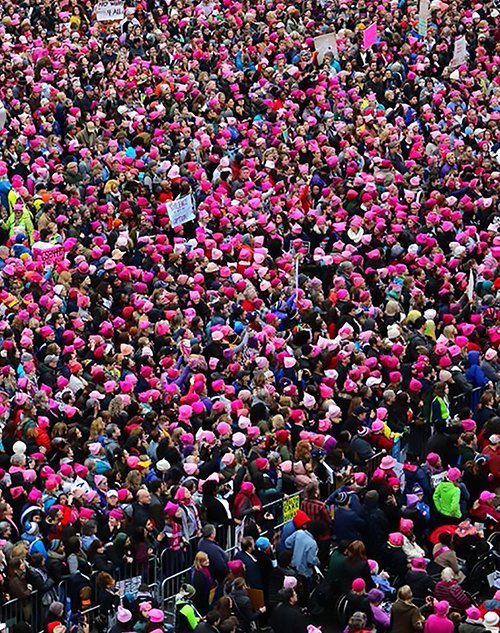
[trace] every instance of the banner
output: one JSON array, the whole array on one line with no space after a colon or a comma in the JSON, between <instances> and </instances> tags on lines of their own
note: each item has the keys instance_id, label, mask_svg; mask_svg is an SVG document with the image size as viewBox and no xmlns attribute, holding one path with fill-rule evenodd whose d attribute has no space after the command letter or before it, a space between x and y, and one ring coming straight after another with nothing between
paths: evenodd
<instances>
[{"instance_id":1,"label":"banner","mask_svg":"<svg viewBox=\"0 0 500 633\"><path fill-rule=\"evenodd\" d=\"M467 58L467 43L465 35L456 38L454 45L454 51L453 58L450 65L454 67L459 66L465 62Z\"/></svg>"},{"instance_id":2,"label":"banner","mask_svg":"<svg viewBox=\"0 0 500 633\"><path fill-rule=\"evenodd\" d=\"M143 582L142 576L140 575L120 581L119 580L116 584L120 597L123 598L127 592L133 594L137 593L139 587Z\"/></svg>"},{"instance_id":3,"label":"banner","mask_svg":"<svg viewBox=\"0 0 500 633\"><path fill-rule=\"evenodd\" d=\"M420 0L420 3L418 19L418 33L421 37L425 37L427 34L428 21L429 13L429 0Z\"/></svg>"},{"instance_id":4,"label":"banner","mask_svg":"<svg viewBox=\"0 0 500 633\"><path fill-rule=\"evenodd\" d=\"M283 522L286 522L290 520L294 517L300 506L300 502L299 495L295 495L295 496L283 499Z\"/></svg>"},{"instance_id":5,"label":"banner","mask_svg":"<svg viewBox=\"0 0 500 633\"><path fill-rule=\"evenodd\" d=\"M375 22L366 28L363 33L363 43L364 49L368 49L376 42L377 38L377 23Z\"/></svg>"},{"instance_id":6,"label":"banner","mask_svg":"<svg viewBox=\"0 0 500 633\"><path fill-rule=\"evenodd\" d=\"M124 2L119 0L100 0L94 7L97 22L108 21L120 21L124 19Z\"/></svg>"},{"instance_id":7,"label":"banner","mask_svg":"<svg viewBox=\"0 0 500 633\"><path fill-rule=\"evenodd\" d=\"M45 265L51 265L64 259L65 255L64 249L62 245L55 245L44 242L38 242L33 245L33 256L36 261L41 261Z\"/></svg>"},{"instance_id":8,"label":"banner","mask_svg":"<svg viewBox=\"0 0 500 633\"><path fill-rule=\"evenodd\" d=\"M336 32L331 32L326 34L321 35L314 38L314 45L315 49L318 53L318 63L321 64L323 63L324 56L327 52L331 52L333 54L334 58L338 58L338 53L336 37Z\"/></svg>"},{"instance_id":9,"label":"banner","mask_svg":"<svg viewBox=\"0 0 500 633\"><path fill-rule=\"evenodd\" d=\"M194 201L191 195L188 195L168 203L167 204L167 211L172 227L174 228L194 219L195 215Z\"/></svg>"}]
</instances>

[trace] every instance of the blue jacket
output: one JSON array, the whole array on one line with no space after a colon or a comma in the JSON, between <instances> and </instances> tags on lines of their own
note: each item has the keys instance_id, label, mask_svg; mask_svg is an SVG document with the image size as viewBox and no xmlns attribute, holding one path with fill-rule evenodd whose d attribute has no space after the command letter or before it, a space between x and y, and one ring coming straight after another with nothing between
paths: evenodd
<instances>
[{"instance_id":1,"label":"blue jacket","mask_svg":"<svg viewBox=\"0 0 500 633\"><path fill-rule=\"evenodd\" d=\"M226 577L229 572L228 564L228 555L216 542L201 538L198 544L198 551L204 552L208 555L210 562L209 569L212 576L215 580L220 582Z\"/></svg>"},{"instance_id":2,"label":"blue jacket","mask_svg":"<svg viewBox=\"0 0 500 633\"><path fill-rule=\"evenodd\" d=\"M278 552L282 551L286 549L285 543L288 537L292 535L296 530L295 523L294 525L293 518L283 525L279 542L278 541L277 550Z\"/></svg>"},{"instance_id":3,"label":"blue jacket","mask_svg":"<svg viewBox=\"0 0 500 633\"><path fill-rule=\"evenodd\" d=\"M488 379L479 364L479 352L475 351L469 351L467 358L470 365L465 374L465 377L472 383L474 387L484 387L488 383Z\"/></svg>"},{"instance_id":4,"label":"blue jacket","mask_svg":"<svg viewBox=\"0 0 500 633\"><path fill-rule=\"evenodd\" d=\"M292 562L292 566L296 569L297 573L305 577L311 577L313 573L313 567L319 564L318 555L318 546L312 535L306 530L301 529L296 531L290 536L286 540L285 544L287 549L293 550Z\"/></svg>"},{"instance_id":5,"label":"blue jacket","mask_svg":"<svg viewBox=\"0 0 500 633\"><path fill-rule=\"evenodd\" d=\"M347 509L340 507L336 509L334 519L334 532L338 542L344 539L350 541L362 539L362 533L365 527L365 522L356 512L351 509Z\"/></svg>"}]
</instances>

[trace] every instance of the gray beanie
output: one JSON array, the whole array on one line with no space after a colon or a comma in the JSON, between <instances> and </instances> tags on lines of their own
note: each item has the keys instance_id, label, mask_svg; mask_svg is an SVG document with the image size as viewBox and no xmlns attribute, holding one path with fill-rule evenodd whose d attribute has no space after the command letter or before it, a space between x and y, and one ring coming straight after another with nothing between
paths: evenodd
<instances>
[{"instance_id":1,"label":"gray beanie","mask_svg":"<svg viewBox=\"0 0 500 633\"><path fill-rule=\"evenodd\" d=\"M64 606L61 602L55 601L50 604L49 608L49 612L54 615L57 616L61 616L64 612Z\"/></svg>"}]
</instances>

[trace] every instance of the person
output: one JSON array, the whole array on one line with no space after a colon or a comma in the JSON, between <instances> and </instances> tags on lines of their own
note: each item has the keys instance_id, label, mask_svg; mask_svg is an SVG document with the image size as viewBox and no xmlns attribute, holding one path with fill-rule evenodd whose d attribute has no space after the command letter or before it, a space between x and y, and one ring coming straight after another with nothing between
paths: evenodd
<instances>
[{"instance_id":1,"label":"person","mask_svg":"<svg viewBox=\"0 0 500 633\"><path fill-rule=\"evenodd\" d=\"M461 473L458 468L454 467L447 470L447 479L438 484L433 494L433 499L436 510L439 514L441 522L446 522L455 521L461 518L462 514L460 506L460 490L459 481L461 477Z\"/></svg>"},{"instance_id":2,"label":"person","mask_svg":"<svg viewBox=\"0 0 500 633\"><path fill-rule=\"evenodd\" d=\"M435 599L447 601L451 607L463 611L471 605L471 600L462 588L455 578L453 570L446 566L441 573L441 579L436 584L434 590Z\"/></svg>"},{"instance_id":3,"label":"person","mask_svg":"<svg viewBox=\"0 0 500 633\"><path fill-rule=\"evenodd\" d=\"M32 586L27 582L26 565L23 559L12 557L9 562L7 574L8 580L8 587L10 595L14 598L18 598L21 602L24 617L28 622L30 618L32 610L31 605L31 598Z\"/></svg>"},{"instance_id":4,"label":"person","mask_svg":"<svg viewBox=\"0 0 500 633\"><path fill-rule=\"evenodd\" d=\"M423 605L426 598L430 595L432 595L436 582L426 570L427 562L425 558L416 557L410 560L410 568L404 577L404 583L409 586L412 592L414 601Z\"/></svg>"},{"instance_id":5,"label":"person","mask_svg":"<svg viewBox=\"0 0 500 633\"><path fill-rule=\"evenodd\" d=\"M231 592L229 594L233 602L234 611L239 621L242 630L246 633L250 633L252 630L252 623L256 622L261 615L266 612L266 607L263 606L258 609L254 610L251 604L250 599L247 593L247 585L245 579L241 578L237 578L233 583Z\"/></svg>"},{"instance_id":6,"label":"person","mask_svg":"<svg viewBox=\"0 0 500 633\"><path fill-rule=\"evenodd\" d=\"M408 567L408 558L403 548L404 542L404 535L400 532L394 532L389 534L386 546L382 554L382 559L386 570L390 575L392 579L397 578L402 578L406 574Z\"/></svg>"},{"instance_id":7,"label":"person","mask_svg":"<svg viewBox=\"0 0 500 633\"><path fill-rule=\"evenodd\" d=\"M308 630L307 621L304 615L297 605L298 598L296 591L292 588L282 589L278 594L278 602L272 611L269 622L273 630L277 633L289 631L296 633L304 633Z\"/></svg>"},{"instance_id":8,"label":"person","mask_svg":"<svg viewBox=\"0 0 500 633\"><path fill-rule=\"evenodd\" d=\"M218 583L221 584L229 572L228 563L229 559L226 553L223 549L216 541L216 528L211 524L206 524L202 529L202 536L198 543L198 551L205 553L208 557L209 561L209 570L213 580Z\"/></svg>"},{"instance_id":9,"label":"person","mask_svg":"<svg viewBox=\"0 0 500 633\"><path fill-rule=\"evenodd\" d=\"M301 509L317 524L320 531L316 539L318 544L318 557L323 568L326 567L330 550L331 534L330 535L331 525L331 519L325 503L320 500L320 494L319 487L315 482L307 486L304 491L305 497L301 503Z\"/></svg>"},{"instance_id":10,"label":"person","mask_svg":"<svg viewBox=\"0 0 500 633\"><path fill-rule=\"evenodd\" d=\"M423 630L424 626L424 619L420 611L412 601L413 595L408 585L403 585L398 589L397 598L391 608L390 621L390 627L391 633L416 633Z\"/></svg>"},{"instance_id":11,"label":"person","mask_svg":"<svg viewBox=\"0 0 500 633\"><path fill-rule=\"evenodd\" d=\"M335 520L333 526L334 533L338 541L341 540L358 540L362 539L366 526L364 519L351 507L351 499L349 494L345 491L341 491L336 496L335 501L336 505L335 516Z\"/></svg>"},{"instance_id":12,"label":"person","mask_svg":"<svg viewBox=\"0 0 500 633\"><path fill-rule=\"evenodd\" d=\"M454 578L460 582L464 580L465 576L461 568L455 551L454 540L450 532L444 531L438 535L438 541L434 546L432 552L433 565L441 572L445 567L453 570Z\"/></svg>"},{"instance_id":13,"label":"person","mask_svg":"<svg viewBox=\"0 0 500 633\"><path fill-rule=\"evenodd\" d=\"M476 607L472 606L466 609L466 616L465 621L461 622L458 626L458 633L480 633L486 630L484 625L481 620L481 611Z\"/></svg>"},{"instance_id":14,"label":"person","mask_svg":"<svg viewBox=\"0 0 500 633\"><path fill-rule=\"evenodd\" d=\"M373 583L367 558L365 546L363 542L359 540L354 540L346 547L346 555L343 559L341 567L339 564L340 572L340 586L344 592L350 589L353 581L357 578L361 578L365 583L366 587L373 588Z\"/></svg>"},{"instance_id":15,"label":"person","mask_svg":"<svg viewBox=\"0 0 500 633\"><path fill-rule=\"evenodd\" d=\"M331 554L328 566L327 579L329 581L333 591L336 592L339 587L345 562L347 556L348 542L346 541L341 541L336 548L334 548Z\"/></svg>"},{"instance_id":16,"label":"person","mask_svg":"<svg viewBox=\"0 0 500 633\"><path fill-rule=\"evenodd\" d=\"M279 593L283 587L284 580L286 577L290 577L294 578L296 574L295 570L291 566L293 556L291 550L285 550L278 553L276 559L276 564L271 571L269 578L268 595L268 605L271 610L278 603Z\"/></svg>"},{"instance_id":17,"label":"person","mask_svg":"<svg viewBox=\"0 0 500 633\"><path fill-rule=\"evenodd\" d=\"M196 609L202 616L206 615L213 600L214 594L215 584L209 569L210 565L210 560L205 552L199 551L195 556L191 570L190 577L191 583L195 590L195 594L192 600L193 604Z\"/></svg>"},{"instance_id":18,"label":"person","mask_svg":"<svg viewBox=\"0 0 500 633\"><path fill-rule=\"evenodd\" d=\"M293 518L286 522L282 527L280 539L277 546L277 551L279 552L285 550L285 541L291 534L297 530L302 528L312 521L310 517L303 511L300 509L294 514Z\"/></svg>"},{"instance_id":19,"label":"person","mask_svg":"<svg viewBox=\"0 0 500 633\"><path fill-rule=\"evenodd\" d=\"M201 616L197 611L193 604L192 600L195 594L195 590L193 586L187 583L182 585L175 599L175 629L176 633L190 633L195 630L201 620Z\"/></svg>"},{"instance_id":20,"label":"person","mask_svg":"<svg viewBox=\"0 0 500 633\"><path fill-rule=\"evenodd\" d=\"M384 592L376 588L372 588L367 594L368 600L369 600L372 612L373 622L376 627L377 631L388 631L390 624L390 616L380 605L384 599Z\"/></svg>"},{"instance_id":21,"label":"person","mask_svg":"<svg viewBox=\"0 0 500 633\"><path fill-rule=\"evenodd\" d=\"M246 536L241 541L241 550L235 555L234 559L239 560L243 563L245 570L245 578L247 583L250 588L263 591L264 587L264 583L260 567L257 560L253 554L255 549L255 542L252 536Z\"/></svg>"},{"instance_id":22,"label":"person","mask_svg":"<svg viewBox=\"0 0 500 633\"><path fill-rule=\"evenodd\" d=\"M496 493L484 489L480 494L478 499L474 503L470 510L470 515L484 523L492 523L495 527L500 521L500 513L493 504L496 499Z\"/></svg>"},{"instance_id":23,"label":"person","mask_svg":"<svg viewBox=\"0 0 500 633\"><path fill-rule=\"evenodd\" d=\"M489 611L484 614L483 618L483 622L486 630L495 633L498 629L498 625L500 620L500 616L495 611Z\"/></svg>"},{"instance_id":24,"label":"person","mask_svg":"<svg viewBox=\"0 0 500 633\"><path fill-rule=\"evenodd\" d=\"M116 584L116 579L106 572L100 572L96 578L96 584L97 592L96 599L104 615L112 615L120 602L120 598Z\"/></svg>"},{"instance_id":25,"label":"person","mask_svg":"<svg viewBox=\"0 0 500 633\"><path fill-rule=\"evenodd\" d=\"M302 576L306 579L311 579L315 566L319 565L318 551L319 551L318 545L314 537L307 527L304 527L296 531L287 538L285 542L285 546L292 551L292 566L296 569L298 574Z\"/></svg>"},{"instance_id":26,"label":"person","mask_svg":"<svg viewBox=\"0 0 500 633\"><path fill-rule=\"evenodd\" d=\"M369 633L372 629L367 626L367 618L365 613L361 612L355 612L349 619L346 629L347 633Z\"/></svg>"},{"instance_id":27,"label":"person","mask_svg":"<svg viewBox=\"0 0 500 633\"><path fill-rule=\"evenodd\" d=\"M455 629L453 621L448 618L447 616L450 606L446 600L434 602L434 613L429 616L426 620L424 628L424 633L453 633L454 629Z\"/></svg>"},{"instance_id":28,"label":"person","mask_svg":"<svg viewBox=\"0 0 500 633\"><path fill-rule=\"evenodd\" d=\"M40 552L29 556L29 563L27 566L27 580L34 590L39 592L40 596L40 600L45 612L47 612L50 606L58 598L55 581L48 575L43 555Z\"/></svg>"},{"instance_id":29,"label":"person","mask_svg":"<svg viewBox=\"0 0 500 633\"><path fill-rule=\"evenodd\" d=\"M427 35L417 35L412 6L396 2L389 11L372 2L352 3L210 0L124 2L115 25L105 24L91 2L6 2L0 4L1 61L0 131L0 598L8 598L10 560L42 553L52 580L64 571L73 613L95 602L90 580L103 571L118 580L139 576L147 581L183 573L192 565L203 523L217 526L216 547L207 545L211 573L221 593L229 567L223 555L244 535L256 539L272 528L283 500L315 482L336 488L332 522L335 539L362 540L370 557L378 560L389 535L399 530L401 518L413 520L417 545L427 551L429 529L457 524L487 510L479 498L483 491L496 491L500 482L500 435L498 365L499 216L498 211L498 10L493 0L431 4ZM320 49L318 37L334 33L339 55ZM463 480L440 482L441 469L459 468ZM326 549L326 534L311 522L307 530ZM279 552L297 527L293 520L284 527ZM411 465L398 463L408 439ZM373 455L375 445L393 449L394 455ZM449 44L459 37L462 47L460 61ZM418 483L426 498L406 499ZM477 553L465 547L468 569ZM426 457L421 474L413 457ZM92 550L95 541L103 542L103 553ZM150 592L159 599L161 583Z\"/></svg>"},{"instance_id":30,"label":"person","mask_svg":"<svg viewBox=\"0 0 500 633\"><path fill-rule=\"evenodd\" d=\"M132 619L132 614L130 610L123 607L119 605L117 610L116 617L116 622L110 629L109 633L121 633L125 631L130 628L130 623Z\"/></svg>"},{"instance_id":31,"label":"person","mask_svg":"<svg viewBox=\"0 0 500 633\"><path fill-rule=\"evenodd\" d=\"M374 612L373 614L371 603L366 592L366 584L364 580L360 578L356 578L352 583L350 591L346 594L347 600L346 616L348 619L356 612L361 612L365 614L366 618L366 622L370 627L374 620Z\"/></svg>"},{"instance_id":32,"label":"person","mask_svg":"<svg viewBox=\"0 0 500 633\"><path fill-rule=\"evenodd\" d=\"M219 633L219 627L222 621L220 613L217 610L213 609L206 614L206 618L198 623L195 630L196 633Z\"/></svg>"},{"instance_id":33,"label":"person","mask_svg":"<svg viewBox=\"0 0 500 633\"><path fill-rule=\"evenodd\" d=\"M45 630L48 631L50 625L56 626L59 625L63 625L66 620L66 616L64 606L62 603L56 600L49 605L48 612L45 622Z\"/></svg>"}]
</instances>

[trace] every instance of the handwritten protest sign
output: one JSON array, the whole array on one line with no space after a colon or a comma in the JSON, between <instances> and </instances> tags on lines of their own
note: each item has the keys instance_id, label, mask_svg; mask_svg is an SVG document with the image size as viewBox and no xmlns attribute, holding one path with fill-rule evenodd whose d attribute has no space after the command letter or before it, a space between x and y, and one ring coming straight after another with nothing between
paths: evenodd
<instances>
[{"instance_id":1,"label":"handwritten protest sign","mask_svg":"<svg viewBox=\"0 0 500 633\"><path fill-rule=\"evenodd\" d=\"M326 34L321 35L314 38L314 43L315 49L318 53L318 63L321 64L323 63L324 56L327 52L331 52L335 58L338 58L338 54L336 36L335 32L331 32Z\"/></svg>"},{"instance_id":2,"label":"handwritten protest sign","mask_svg":"<svg viewBox=\"0 0 500 633\"><path fill-rule=\"evenodd\" d=\"M188 195L168 203L167 206L167 211L172 227L174 228L183 224L195 218L195 213L194 202L192 196Z\"/></svg>"},{"instance_id":3,"label":"handwritten protest sign","mask_svg":"<svg viewBox=\"0 0 500 633\"><path fill-rule=\"evenodd\" d=\"M283 500L283 522L286 522L292 519L295 515L300 506L299 496L295 494L295 496L287 498Z\"/></svg>"},{"instance_id":4,"label":"handwritten protest sign","mask_svg":"<svg viewBox=\"0 0 500 633\"><path fill-rule=\"evenodd\" d=\"M124 2L111 0L102 0L97 2L94 8L97 22L110 21L121 21L124 17Z\"/></svg>"},{"instance_id":5,"label":"handwritten protest sign","mask_svg":"<svg viewBox=\"0 0 500 633\"><path fill-rule=\"evenodd\" d=\"M363 33L363 43L364 49L368 49L376 42L377 38L377 23L375 22L366 28Z\"/></svg>"},{"instance_id":6,"label":"handwritten protest sign","mask_svg":"<svg viewBox=\"0 0 500 633\"><path fill-rule=\"evenodd\" d=\"M459 66L465 62L467 58L467 44L465 35L456 38L454 45L454 52L451 64L454 67Z\"/></svg>"}]
</instances>

